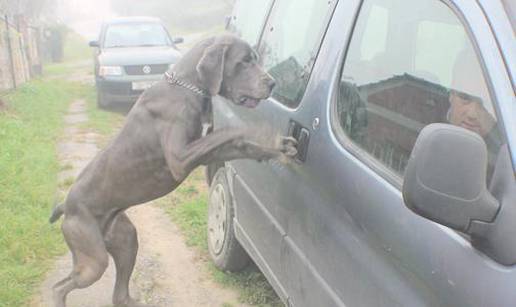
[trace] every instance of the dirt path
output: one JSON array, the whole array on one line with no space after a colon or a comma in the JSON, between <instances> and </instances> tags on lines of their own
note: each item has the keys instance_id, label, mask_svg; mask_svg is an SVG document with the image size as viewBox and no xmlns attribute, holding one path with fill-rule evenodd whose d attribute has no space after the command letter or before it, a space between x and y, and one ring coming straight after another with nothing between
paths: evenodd
<instances>
[{"instance_id":1,"label":"dirt path","mask_svg":"<svg viewBox=\"0 0 516 307\"><path fill-rule=\"evenodd\" d=\"M222 288L211 280L209 275L196 253L188 248L177 227L172 223L161 209L151 203L128 210L128 214L138 230L140 247L136 266L132 281L131 288L133 296L143 302L157 306L243 306L238 303L236 291ZM98 145L101 136L81 128L82 123L88 120L85 101L79 100L72 103L65 119L67 126L62 139L58 146L59 156L63 169L59 177L61 183L76 177L80 171L99 150ZM68 297L68 307L84 307L111 306L111 296L114 283L114 267L112 260L108 269L100 280L89 288L72 292ZM50 272L30 305L31 307L52 306L52 285L68 275L72 268L71 255L67 254L56 260L54 269Z\"/></svg>"}]
</instances>

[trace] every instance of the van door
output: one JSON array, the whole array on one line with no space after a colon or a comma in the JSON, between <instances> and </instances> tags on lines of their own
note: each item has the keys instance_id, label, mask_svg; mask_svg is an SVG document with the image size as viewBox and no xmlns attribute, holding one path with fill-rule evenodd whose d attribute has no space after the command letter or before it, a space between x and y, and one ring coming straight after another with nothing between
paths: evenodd
<instances>
[{"instance_id":1,"label":"van door","mask_svg":"<svg viewBox=\"0 0 516 307\"><path fill-rule=\"evenodd\" d=\"M342 69L336 69L335 82L327 103L327 109L319 132L313 133L305 167L312 166L311 159L319 161L309 170L317 207L308 216L304 205L291 212L290 219L299 223L299 234L287 232L307 261L346 306L515 306L516 292L511 289L516 283L516 270L514 266L502 266L474 248L467 237L416 215L404 206L401 192L404 170L419 132L428 124L439 122L456 125L475 132L483 138L488 149L487 185L495 169L495 162L501 149L507 143L500 114L496 110L496 89L490 87L490 79L501 75L491 76L481 56L472 29L464 21L478 23L477 28L489 28L476 2L458 1L460 8L451 5L451 1L427 0L363 0L350 40L341 38L342 47L346 45ZM305 306L304 300L309 299L309 288L308 269L296 271L299 282L306 292L295 304ZM495 42L483 53L498 58ZM329 31L331 36L342 28L333 23ZM483 37L483 43L494 40ZM461 10L470 16L460 15Z\"/></svg>"},{"instance_id":2,"label":"van door","mask_svg":"<svg viewBox=\"0 0 516 307\"><path fill-rule=\"evenodd\" d=\"M234 105L230 102L215 104L215 114L221 117L215 121L219 128L222 123L260 127L265 125L285 135L290 123L296 122L296 129L304 129L312 123L305 121L302 115L305 107L301 102L317 55L324 35L337 1L303 0L276 0L259 45L259 53L265 69L276 79L277 85L270 99L264 101L255 109L250 110ZM307 191L308 187L302 187L296 179L299 166L282 164L277 161L263 162L240 160L227 164L236 173L232 179L233 195L236 205L236 216L235 229L238 239L268 278L271 283L280 294L289 292L286 288L290 279L281 260L285 236L288 229L289 213L293 206L303 198L303 191Z\"/></svg>"}]
</instances>

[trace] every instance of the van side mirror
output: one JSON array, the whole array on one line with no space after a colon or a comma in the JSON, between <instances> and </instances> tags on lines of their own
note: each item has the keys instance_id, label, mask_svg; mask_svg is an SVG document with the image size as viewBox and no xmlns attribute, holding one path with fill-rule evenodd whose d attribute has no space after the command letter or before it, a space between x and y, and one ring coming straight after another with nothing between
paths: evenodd
<instances>
[{"instance_id":1,"label":"van side mirror","mask_svg":"<svg viewBox=\"0 0 516 307\"><path fill-rule=\"evenodd\" d=\"M516 265L516 222L516 173L512 162L508 145L502 145L499 150L489 191L486 184L487 162L487 147L483 139L475 133L465 129L447 124L431 124L424 128L419 135L413 150L406 169L402 192L406 206L416 213L426 218L470 235L472 246L502 265L511 266Z\"/></svg>"},{"instance_id":2,"label":"van side mirror","mask_svg":"<svg viewBox=\"0 0 516 307\"><path fill-rule=\"evenodd\" d=\"M176 37L178 38L174 38L173 41L174 44L180 44L184 42L184 38L180 37Z\"/></svg>"},{"instance_id":3,"label":"van side mirror","mask_svg":"<svg viewBox=\"0 0 516 307\"><path fill-rule=\"evenodd\" d=\"M100 46L98 41L90 41L89 44L90 47L98 47Z\"/></svg>"},{"instance_id":4,"label":"van side mirror","mask_svg":"<svg viewBox=\"0 0 516 307\"><path fill-rule=\"evenodd\" d=\"M494 220L500 207L499 203L488 190L486 182L487 164L487 147L483 139L475 133L462 128L446 124L432 124L425 127L420 133L413 150L406 169L403 187L403 195L406 206L419 215L441 224L469 234L476 223L489 223Z\"/></svg>"},{"instance_id":5,"label":"van side mirror","mask_svg":"<svg viewBox=\"0 0 516 307\"><path fill-rule=\"evenodd\" d=\"M229 29L233 16L229 15L225 16L224 20L225 30L229 30Z\"/></svg>"}]
</instances>

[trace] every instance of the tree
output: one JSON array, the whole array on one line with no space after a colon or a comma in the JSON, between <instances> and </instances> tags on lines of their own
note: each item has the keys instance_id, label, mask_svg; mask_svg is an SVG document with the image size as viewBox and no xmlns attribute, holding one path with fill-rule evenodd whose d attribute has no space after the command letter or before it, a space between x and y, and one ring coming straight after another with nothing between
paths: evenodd
<instances>
[{"instance_id":1,"label":"tree","mask_svg":"<svg viewBox=\"0 0 516 307\"><path fill-rule=\"evenodd\" d=\"M56 0L15 0L17 1L9 0L0 0L0 9L2 12L2 14L12 15L23 15L34 18L38 17L42 14L51 12L55 8Z\"/></svg>"}]
</instances>

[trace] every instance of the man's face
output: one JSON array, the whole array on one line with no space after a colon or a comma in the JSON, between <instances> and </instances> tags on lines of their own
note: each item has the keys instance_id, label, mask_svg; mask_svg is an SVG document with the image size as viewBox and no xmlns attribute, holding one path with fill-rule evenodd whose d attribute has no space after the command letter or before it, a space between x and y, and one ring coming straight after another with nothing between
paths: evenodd
<instances>
[{"instance_id":1,"label":"man's face","mask_svg":"<svg viewBox=\"0 0 516 307\"><path fill-rule=\"evenodd\" d=\"M450 105L451 103L449 118L450 123L467 129L477 133L483 137L487 135L494 126L496 121L493 117L483 106L481 102L471 97L452 91L450 94Z\"/></svg>"}]
</instances>

